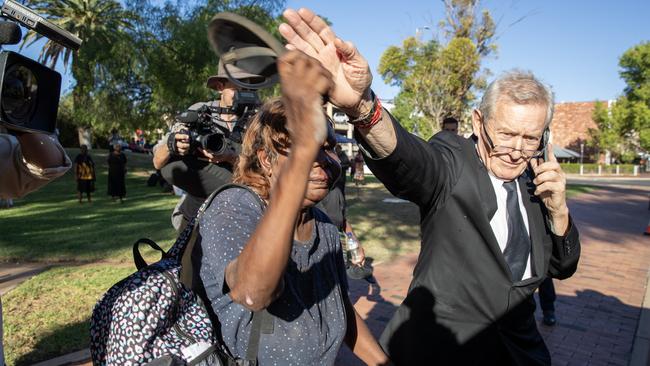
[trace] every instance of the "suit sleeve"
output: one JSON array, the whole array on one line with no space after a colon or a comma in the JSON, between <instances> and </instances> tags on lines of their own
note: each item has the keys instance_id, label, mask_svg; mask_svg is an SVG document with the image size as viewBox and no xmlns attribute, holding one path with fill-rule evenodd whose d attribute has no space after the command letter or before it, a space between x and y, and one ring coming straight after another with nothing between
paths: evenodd
<instances>
[{"instance_id":1,"label":"suit sleeve","mask_svg":"<svg viewBox=\"0 0 650 366\"><path fill-rule=\"evenodd\" d=\"M580 255L581 248L578 229L570 218L570 228L566 236L558 236L551 233L553 248L550 260L548 274L550 277L562 280L571 277L576 271Z\"/></svg>"},{"instance_id":2,"label":"suit sleeve","mask_svg":"<svg viewBox=\"0 0 650 366\"><path fill-rule=\"evenodd\" d=\"M380 159L373 157L372 149L357 131L357 140L361 142L362 151L366 157L365 161L370 169L392 194L415 203L422 207L440 207L456 182L462 166L461 152L458 137L447 132L442 132L435 135L430 144L405 130L388 112L383 111L390 116L397 138L397 144L395 150L387 157Z\"/></svg>"}]
</instances>

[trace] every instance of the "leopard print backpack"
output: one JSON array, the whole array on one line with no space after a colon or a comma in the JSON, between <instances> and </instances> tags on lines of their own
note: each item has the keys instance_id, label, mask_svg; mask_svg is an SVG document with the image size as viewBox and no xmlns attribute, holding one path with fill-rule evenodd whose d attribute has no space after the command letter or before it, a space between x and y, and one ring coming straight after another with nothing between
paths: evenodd
<instances>
[{"instance_id":1,"label":"leopard print backpack","mask_svg":"<svg viewBox=\"0 0 650 366\"><path fill-rule=\"evenodd\" d=\"M147 365L168 365L235 366L255 365L262 318L268 317L267 312L256 312L253 316L253 325L246 359L234 359L223 344L212 323L210 315L200 296L191 288L191 252L198 233L198 222L217 194L232 186L249 189L241 185L228 184L215 191L202 205L197 216L179 236L170 250L166 252L150 239L140 239L134 244L133 251L137 271L111 287L98 302L93 310L90 329L90 349L94 365L119 365L124 366ZM147 265L138 248L142 242L162 253L162 259L155 263Z\"/></svg>"}]
</instances>

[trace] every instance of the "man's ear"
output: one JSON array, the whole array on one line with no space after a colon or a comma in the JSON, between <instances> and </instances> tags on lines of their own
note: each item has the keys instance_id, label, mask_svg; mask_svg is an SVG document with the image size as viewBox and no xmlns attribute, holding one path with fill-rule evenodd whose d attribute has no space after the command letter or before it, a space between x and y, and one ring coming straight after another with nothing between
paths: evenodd
<instances>
[{"instance_id":1,"label":"man's ear","mask_svg":"<svg viewBox=\"0 0 650 366\"><path fill-rule=\"evenodd\" d=\"M482 116L481 112L477 109L474 109L472 113L472 120L473 134L478 137L482 135L480 133L482 126Z\"/></svg>"},{"instance_id":2,"label":"man's ear","mask_svg":"<svg viewBox=\"0 0 650 366\"><path fill-rule=\"evenodd\" d=\"M267 176L271 176L272 168L271 160L269 156L265 150L261 149L257 151L257 157L260 164L260 165L266 174Z\"/></svg>"}]
</instances>

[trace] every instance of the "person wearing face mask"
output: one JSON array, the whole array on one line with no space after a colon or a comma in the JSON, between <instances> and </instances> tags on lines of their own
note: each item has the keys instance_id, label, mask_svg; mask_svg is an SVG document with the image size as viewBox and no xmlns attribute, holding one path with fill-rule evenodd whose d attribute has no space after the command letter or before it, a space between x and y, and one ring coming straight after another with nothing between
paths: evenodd
<instances>
[{"instance_id":1,"label":"person wearing face mask","mask_svg":"<svg viewBox=\"0 0 650 366\"><path fill-rule=\"evenodd\" d=\"M291 51L279 59L278 68L281 81L282 98L266 102L251 122L242 142L242 151L234 173L234 182L249 188L228 188L217 195L199 222L199 236L191 256L196 280L208 306L219 321L222 338L230 353L235 357L243 358L249 345L252 312L265 311L272 317L272 332L260 338L257 359L259 365L281 364L292 365L332 365L343 341L368 365L387 364L387 358L350 302L342 250L337 228L315 205L325 197L342 172L334 148L336 144L334 130L327 122L321 105L323 96L330 90L331 81L329 73L315 60L298 51Z\"/></svg>"},{"instance_id":2,"label":"person wearing face mask","mask_svg":"<svg viewBox=\"0 0 650 366\"><path fill-rule=\"evenodd\" d=\"M537 328L534 316L535 303L532 295L546 277L566 279L577 271L581 248L577 228L571 218L566 200L566 178L545 136L553 114L553 92L531 73L515 70L505 73L488 86L477 109L472 112L473 137L466 138L442 131L429 143L407 132L381 104L370 88L372 77L367 62L352 43L341 40L323 20L308 9L284 11L285 22L278 28L291 49L297 49L315 57L331 72L336 83L328 100L347 113L355 128L355 139L360 143L368 165L378 179L395 195L418 205L421 213L421 248L407 296L385 329L379 342L396 365L551 365L550 354Z\"/></svg>"}]
</instances>

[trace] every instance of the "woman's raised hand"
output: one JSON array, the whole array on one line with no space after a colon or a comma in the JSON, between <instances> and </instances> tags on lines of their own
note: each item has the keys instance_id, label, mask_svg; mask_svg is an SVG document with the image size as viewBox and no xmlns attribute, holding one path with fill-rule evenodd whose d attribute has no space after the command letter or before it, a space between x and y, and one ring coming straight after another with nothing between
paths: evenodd
<instances>
[{"instance_id":1,"label":"woman's raised hand","mask_svg":"<svg viewBox=\"0 0 650 366\"><path fill-rule=\"evenodd\" d=\"M327 124L323 108L323 95L327 95L332 85L332 75L323 67L319 61L300 51L294 50L285 54L278 60L278 64L283 102L286 110L287 122L287 128L292 138L292 150L306 147L316 153L327 137Z\"/></svg>"}]
</instances>

